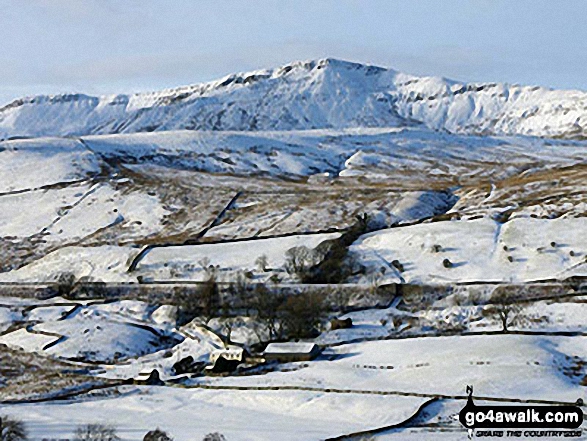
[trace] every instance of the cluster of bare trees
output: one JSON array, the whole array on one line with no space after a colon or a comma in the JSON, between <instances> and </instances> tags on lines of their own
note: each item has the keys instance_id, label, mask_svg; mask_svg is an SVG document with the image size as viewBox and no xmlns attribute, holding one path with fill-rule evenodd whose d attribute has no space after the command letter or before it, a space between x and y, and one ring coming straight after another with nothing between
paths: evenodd
<instances>
[{"instance_id":1,"label":"cluster of bare trees","mask_svg":"<svg viewBox=\"0 0 587 441\"><path fill-rule=\"evenodd\" d=\"M107 425L99 424L86 424L78 427L75 432L74 437L74 441L119 441L120 439L115 428L111 426Z\"/></svg>"},{"instance_id":2,"label":"cluster of bare trees","mask_svg":"<svg viewBox=\"0 0 587 441\"><path fill-rule=\"evenodd\" d=\"M250 271L239 271L230 285L223 285L221 290L219 282L219 268L211 264L209 258L203 258L198 263L205 274L205 281L198 286L178 286L174 288L172 302L177 308L177 323L180 327L198 317L207 324L214 318L221 318L228 343L234 328L239 325L239 317L245 315L253 318L269 339L301 338L314 334L320 327L326 312L325 292L314 290L294 295L285 295L272 287L280 282L279 275L274 273L267 284L261 283L252 283L255 275ZM317 283L336 284L344 281L356 270L356 266L347 249L357 237L367 231L369 217L360 215L354 225L339 237L335 239L324 241L316 249L300 246L289 249L285 254L284 269L304 283ZM86 280L78 279L72 274L66 273L61 276L57 282L57 289L62 296L71 297L84 288ZM266 255L261 255L256 260L255 264L259 272L270 273L269 261ZM348 293L341 290L339 294L333 295L342 310L348 302ZM378 279L373 279L372 286L378 285Z\"/></svg>"},{"instance_id":3,"label":"cluster of bare trees","mask_svg":"<svg viewBox=\"0 0 587 441\"><path fill-rule=\"evenodd\" d=\"M355 223L337 238L324 241L313 250L293 249L286 254L286 271L297 269L296 274L301 281L305 283L335 284L345 282L350 276L363 273L365 270L349 251L349 247L362 235L369 231L370 219L367 213L356 217Z\"/></svg>"},{"instance_id":4,"label":"cluster of bare trees","mask_svg":"<svg viewBox=\"0 0 587 441\"><path fill-rule=\"evenodd\" d=\"M326 314L326 309L324 299L318 292L305 291L299 294L285 295L278 293L272 292L263 284L256 284L252 301L252 305L254 312L254 316L259 327L257 333L265 332L269 340L292 338L302 338L312 336L319 329Z\"/></svg>"},{"instance_id":5,"label":"cluster of bare trees","mask_svg":"<svg viewBox=\"0 0 587 441\"><path fill-rule=\"evenodd\" d=\"M179 286L174 290L173 303L178 307L178 324L182 325L200 316L204 322L209 323L212 318L221 318L228 342L233 329L239 324L238 312L244 313L256 319L270 340L276 339L305 337L314 333L319 327L325 315L325 303L321 292L306 292L286 295L270 288L264 283L251 284L245 274L238 274L235 282L221 291L214 272L210 272L206 281L196 289Z\"/></svg>"},{"instance_id":6,"label":"cluster of bare trees","mask_svg":"<svg viewBox=\"0 0 587 441\"><path fill-rule=\"evenodd\" d=\"M185 287L179 286L174 290L172 302L178 307L177 318L178 325L182 325L188 323L196 317L201 316L207 324L213 317L218 317L222 307L220 292L217 280L217 273L213 266L207 272L207 278L198 290L188 289Z\"/></svg>"},{"instance_id":7,"label":"cluster of bare trees","mask_svg":"<svg viewBox=\"0 0 587 441\"><path fill-rule=\"evenodd\" d=\"M296 246L286 251L285 256L285 263L284 267L288 274L296 276L301 280L304 281L308 278L310 269L320 261L321 257L317 251L304 246Z\"/></svg>"},{"instance_id":8,"label":"cluster of bare trees","mask_svg":"<svg viewBox=\"0 0 587 441\"><path fill-rule=\"evenodd\" d=\"M10 417L4 416L0 416L0 441L24 441L28 440L28 433L23 422L19 420Z\"/></svg>"},{"instance_id":9,"label":"cluster of bare trees","mask_svg":"<svg viewBox=\"0 0 587 441\"><path fill-rule=\"evenodd\" d=\"M105 283L87 276L78 277L72 273L67 272L60 274L56 281L56 290L58 295L64 298L74 299L81 297L88 298L86 297L98 298L105 297L106 291L107 291Z\"/></svg>"}]
</instances>

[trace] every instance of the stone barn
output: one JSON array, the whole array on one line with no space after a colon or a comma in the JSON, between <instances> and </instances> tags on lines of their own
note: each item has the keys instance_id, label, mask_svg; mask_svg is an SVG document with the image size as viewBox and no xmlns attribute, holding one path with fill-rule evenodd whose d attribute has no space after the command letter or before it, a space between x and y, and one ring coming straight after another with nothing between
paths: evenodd
<instances>
[{"instance_id":1,"label":"stone barn","mask_svg":"<svg viewBox=\"0 0 587 441\"><path fill-rule=\"evenodd\" d=\"M304 361L308 361L314 359L320 354L321 350L319 346L313 343L301 342L285 342L281 343L271 343L268 345L263 353L263 357L268 361L275 360L283 362Z\"/></svg>"}]
</instances>

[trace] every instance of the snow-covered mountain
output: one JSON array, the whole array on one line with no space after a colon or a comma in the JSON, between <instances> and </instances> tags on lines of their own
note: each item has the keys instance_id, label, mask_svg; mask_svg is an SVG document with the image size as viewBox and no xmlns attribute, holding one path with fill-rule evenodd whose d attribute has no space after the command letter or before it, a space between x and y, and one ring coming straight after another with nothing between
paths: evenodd
<instances>
[{"instance_id":1,"label":"snow-covered mountain","mask_svg":"<svg viewBox=\"0 0 587 441\"><path fill-rule=\"evenodd\" d=\"M383 68L330 59L296 62L276 69L234 74L213 82L150 93L94 97L81 94L31 97L17 100L0 109L0 138L127 133L178 130L235 130L240 131L273 130L339 129L357 127L396 127L422 123L433 129L466 134L523 134L552 137L579 138L587 136L587 93L579 91L557 91L543 88L493 83L464 83L433 77L418 77Z\"/></svg>"}]
</instances>

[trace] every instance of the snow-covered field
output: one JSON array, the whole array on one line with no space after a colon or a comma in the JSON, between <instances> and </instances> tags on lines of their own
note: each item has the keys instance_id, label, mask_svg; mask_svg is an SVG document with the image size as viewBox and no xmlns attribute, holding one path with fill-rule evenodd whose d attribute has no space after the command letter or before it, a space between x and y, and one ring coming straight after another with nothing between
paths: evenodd
<instances>
[{"instance_id":1,"label":"snow-covered field","mask_svg":"<svg viewBox=\"0 0 587 441\"><path fill-rule=\"evenodd\" d=\"M48 436L56 438L65 438L71 436L77 425L92 421L115 425L124 440L140 441L147 431L159 427L169 432L178 441L201 440L207 433L220 432L229 440L239 441L270 440L312 441L368 429L397 424L412 416L426 400L414 397L367 396L320 393L304 391L225 391L189 390L176 388L135 387L123 389L120 396L83 400L78 402L23 405L16 407L0 407L0 412L15 415L20 412L30 418L32 436Z\"/></svg>"},{"instance_id":2,"label":"snow-covered field","mask_svg":"<svg viewBox=\"0 0 587 441\"><path fill-rule=\"evenodd\" d=\"M140 302L117 302L115 308L111 305L85 305L69 302L69 305L49 306L38 306L20 319L32 324L0 336L0 343L29 351L66 359L77 359L85 361L110 363L119 359L139 356L170 347L184 339L173 331L173 323L156 324L149 318L153 308Z\"/></svg>"},{"instance_id":3,"label":"snow-covered field","mask_svg":"<svg viewBox=\"0 0 587 441\"><path fill-rule=\"evenodd\" d=\"M390 172L396 173L396 179L426 170L429 176L420 176L419 182L435 182L442 178L463 180L482 177L510 175L542 165L570 165L585 161L585 142L556 140L517 136L467 136L436 132L420 127L382 128L366 128L252 132L178 131L116 135L88 136L83 138L83 144L68 138L46 138L0 142L0 164L12 171L6 176L5 191L31 188L79 179L98 172L102 158L121 159L125 162L147 164L151 162L162 164L172 162L176 167L242 175L307 176L327 173L331 176L354 176L389 177ZM32 173L41 164L44 173Z\"/></svg>"},{"instance_id":4,"label":"snow-covered field","mask_svg":"<svg viewBox=\"0 0 587 441\"><path fill-rule=\"evenodd\" d=\"M515 335L424 337L420 338L363 342L333 347L319 359L291 372L272 372L264 375L197 380L209 385L256 386L290 386L361 391L381 391L453 396L464 396L467 384L474 384L476 394L483 397L535 399L554 400L572 402L585 397L584 389L572 379L562 375L562 369L568 361L564 356L585 358L587 339L583 337L554 337Z\"/></svg>"},{"instance_id":5,"label":"snow-covered field","mask_svg":"<svg viewBox=\"0 0 587 441\"><path fill-rule=\"evenodd\" d=\"M229 439L242 440L288 439L315 440L400 424L416 413L428 400L439 396L449 400L449 405L436 416L451 428L448 435L444 426L412 428L410 440L436 436L438 430L448 439L459 439L466 434L453 424L450 414L465 394L465 386L473 383L476 395L487 398L570 401L586 397L583 382L586 375L584 361L587 357L587 336L575 336L499 334L480 335L425 336L430 325L448 320L463 324L468 314L471 330L499 330L483 313L483 306L458 306L450 297L439 300L431 309L415 313L400 309L396 302L390 308L355 311L342 316L353 318L353 328L333 331L326 329L316 341L327 346L317 360L269 366L268 372L234 376L184 378L180 386L169 383L162 387L124 386L104 395L99 393L59 402L0 405L0 413L22 417L34 436L68 437L79 423L97 422L115 425L124 440L140 440L145 432L158 426L167 430L178 440L200 439L207 433L219 431ZM209 363L211 353L225 346L220 337L193 322L176 330L173 306L153 306L137 301L120 301L107 303L75 302L59 299L36 301L5 298L0 312L5 323L23 321L36 324L1 335L0 343L59 360L78 359L77 368L90 364L90 373L98 380L135 378L141 372L157 369L164 380L174 378L173 364L189 355L197 362ZM539 301L524 306L524 316L541 319L511 328L553 331L582 329L583 304L578 296L575 301ZM392 430L384 436L399 435ZM166 334L172 339L160 340Z\"/></svg>"},{"instance_id":6,"label":"snow-covered field","mask_svg":"<svg viewBox=\"0 0 587 441\"><path fill-rule=\"evenodd\" d=\"M376 269L383 266L386 270L382 278L391 283L443 283L484 281L519 282L566 278L575 275L587 276L587 244L583 239L587 233L587 217L552 219L517 218L502 224L491 219L443 221L378 231L364 236L350 250L356 253L364 264ZM403 265L404 271L400 271L390 264L396 259ZM449 267L444 266L445 258L450 262Z\"/></svg>"},{"instance_id":7,"label":"snow-covered field","mask_svg":"<svg viewBox=\"0 0 587 441\"><path fill-rule=\"evenodd\" d=\"M100 164L96 156L80 143L71 139L55 138L46 138L38 140L18 140L0 143L0 168L2 172L0 176L0 193L5 193L38 188L44 186L81 180L96 174L100 171Z\"/></svg>"},{"instance_id":8,"label":"snow-covered field","mask_svg":"<svg viewBox=\"0 0 587 441\"><path fill-rule=\"evenodd\" d=\"M218 266L222 276L228 277L239 271L256 271L258 266L256 262L259 257L263 256L267 257L267 270L275 269L284 273L285 255L289 249L302 246L312 249L325 241L339 237L340 233L327 233L323 234L302 235L215 244L206 244L187 246L164 247L152 249L139 264L139 273L146 277L158 280L179 279L204 280L208 277L206 273L209 265Z\"/></svg>"},{"instance_id":9,"label":"snow-covered field","mask_svg":"<svg viewBox=\"0 0 587 441\"><path fill-rule=\"evenodd\" d=\"M201 382L223 390L170 387L124 387L119 393L59 403L30 404L0 406L2 413L27 415L33 434L67 437L79 423L100 422L116 425L123 439L140 440L146 431L158 426L167 430L178 440L200 439L207 433L218 431L233 440L262 440L271 439L314 440L389 426L404 421L432 396L464 397L467 384L474 384L476 395L486 398L544 400L571 402L585 397L584 389L576 378L563 374L573 357L585 358L585 337L541 337L510 335L443 337L367 342L338 346L329 350L318 360L302 364L296 369L253 376L219 378L193 381L194 386ZM436 436L433 426L421 436ZM447 439L459 439L466 434L464 430ZM277 390L254 390L259 387ZM229 389L237 385L241 390Z\"/></svg>"},{"instance_id":10,"label":"snow-covered field","mask_svg":"<svg viewBox=\"0 0 587 441\"><path fill-rule=\"evenodd\" d=\"M339 130L326 129L318 130L252 132L179 131L84 137L85 143L95 152L108 157L123 157L127 161L148 162L150 157L171 158L179 165L218 173L283 175L290 176L304 176L327 173L331 176L345 176L388 177L393 171L397 179L407 174L427 171L430 182L443 178L477 179L481 176L504 176L536 166L540 163L553 165L581 163L586 159L584 142L551 140L529 137L466 136L435 132L422 128L358 128ZM494 167L501 162L502 167Z\"/></svg>"},{"instance_id":11,"label":"snow-covered field","mask_svg":"<svg viewBox=\"0 0 587 441\"><path fill-rule=\"evenodd\" d=\"M34 281L55 281L64 273L74 274L76 278L88 277L92 280L108 282L125 281L130 278L126 273L131 257L139 252L137 248L107 245L98 247L84 247L78 246L61 248L30 264L19 269L4 273L0 273L0 281L19 283Z\"/></svg>"}]
</instances>

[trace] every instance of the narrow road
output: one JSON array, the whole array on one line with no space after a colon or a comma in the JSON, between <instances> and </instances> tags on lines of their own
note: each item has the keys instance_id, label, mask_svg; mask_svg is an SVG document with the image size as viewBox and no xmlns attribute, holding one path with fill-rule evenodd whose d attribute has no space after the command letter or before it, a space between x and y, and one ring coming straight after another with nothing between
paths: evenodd
<instances>
[{"instance_id":1,"label":"narrow road","mask_svg":"<svg viewBox=\"0 0 587 441\"><path fill-rule=\"evenodd\" d=\"M387 430L396 429L404 427L408 424L413 421L421 414L424 409L434 402L438 401L435 397L423 403L418 409L417 409L415 413L405 420L398 423L386 426L351 433L339 436L325 439L325 441L335 441L349 439L353 439L359 437L368 437L375 434L380 433Z\"/></svg>"}]
</instances>

